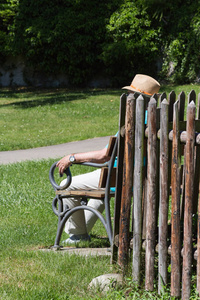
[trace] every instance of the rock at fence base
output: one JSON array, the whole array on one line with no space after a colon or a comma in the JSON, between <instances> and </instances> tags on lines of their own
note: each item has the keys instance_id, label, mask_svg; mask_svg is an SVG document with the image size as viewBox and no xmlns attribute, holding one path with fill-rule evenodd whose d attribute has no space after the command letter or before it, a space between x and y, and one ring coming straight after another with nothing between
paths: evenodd
<instances>
[{"instance_id":1,"label":"rock at fence base","mask_svg":"<svg viewBox=\"0 0 200 300\"><path fill-rule=\"evenodd\" d=\"M94 288L98 289L103 292L105 292L112 288L114 288L117 286L121 286L123 281L123 278L121 274L106 274L99 276L95 278L90 282L89 287L90 289L94 289Z\"/></svg>"}]
</instances>

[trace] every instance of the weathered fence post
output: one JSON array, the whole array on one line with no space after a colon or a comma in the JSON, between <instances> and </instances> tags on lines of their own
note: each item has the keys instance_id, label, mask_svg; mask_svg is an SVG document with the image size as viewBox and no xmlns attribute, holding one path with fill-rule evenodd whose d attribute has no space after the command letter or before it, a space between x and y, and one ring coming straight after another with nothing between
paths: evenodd
<instances>
[{"instance_id":1,"label":"weathered fence post","mask_svg":"<svg viewBox=\"0 0 200 300\"><path fill-rule=\"evenodd\" d=\"M185 93L182 91L178 96L178 102L179 100L178 104L179 116L179 121L183 121L184 120L185 104Z\"/></svg>"},{"instance_id":2,"label":"weathered fence post","mask_svg":"<svg viewBox=\"0 0 200 300\"><path fill-rule=\"evenodd\" d=\"M168 146L169 142L168 135L168 110L169 106L168 102L165 98L161 103L160 120L160 176L160 190L159 213L159 272L158 291L160 295L164 283L165 286L167 283L167 253L168 247L167 243L168 229L168 202L169 198L168 175Z\"/></svg>"},{"instance_id":3,"label":"weathered fence post","mask_svg":"<svg viewBox=\"0 0 200 300\"><path fill-rule=\"evenodd\" d=\"M181 166L180 157L180 137L179 126L178 105L178 101L176 101L174 105L173 120L173 133L172 156L172 169L171 173L172 181L171 179L172 190L172 194L171 217L171 274L171 296L180 297L180 283L181 279L180 272L180 259L181 255L180 244L180 170Z\"/></svg>"},{"instance_id":4,"label":"weathered fence post","mask_svg":"<svg viewBox=\"0 0 200 300\"><path fill-rule=\"evenodd\" d=\"M188 96L188 106L190 102L194 101L195 104L196 102L196 94L194 90L191 90Z\"/></svg>"},{"instance_id":5,"label":"weathered fence post","mask_svg":"<svg viewBox=\"0 0 200 300\"><path fill-rule=\"evenodd\" d=\"M198 146L196 146L195 149L194 157L195 159L195 163L194 161L195 166L194 185L193 205L193 214L196 214L198 209L198 203L199 185L200 167L200 147ZM200 113L199 109L200 101L200 95L198 95L198 101L196 107L196 120L199 120L200 118Z\"/></svg>"},{"instance_id":6,"label":"weathered fence post","mask_svg":"<svg viewBox=\"0 0 200 300\"><path fill-rule=\"evenodd\" d=\"M118 262L124 272L126 271L128 264L129 254L128 256L129 251L129 247L130 241L129 242L130 220L130 216L131 200L133 192L132 190L133 184L133 161L134 139L135 103L135 98L133 94L130 94L127 98L126 109L125 132L125 143L124 156L123 179L122 189L121 206L120 220L119 241L119 245Z\"/></svg>"},{"instance_id":7,"label":"weathered fence post","mask_svg":"<svg viewBox=\"0 0 200 300\"><path fill-rule=\"evenodd\" d=\"M174 106L176 98L176 95L174 91L171 91L169 94L168 98L169 106L169 122L172 122L173 120L173 114Z\"/></svg>"},{"instance_id":8,"label":"weathered fence post","mask_svg":"<svg viewBox=\"0 0 200 300\"><path fill-rule=\"evenodd\" d=\"M194 152L195 130L195 111L196 107L193 101L189 103L187 110L187 130L185 158L185 207L184 212L185 210L184 217L184 243L183 260L182 283L182 300L186 300L190 298L191 282L191 276L192 254L192 205L194 178Z\"/></svg>"},{"instance_id":9,"label":"weathered fence post","mask_svg":"<svg viewBox=\"0 0 200 300\"><path fill-rule=\"evenodd\" d=\"M116 237L119 237L119 222L120 218L121 196L122 187L123 171L123 166L124 150L125 128L124 129L125 124L126 104L126 94L123 94L120 99L119 119L119 123L118 144L118 157L117 161L118 167L117 169L118 171L116 175L116 180L115 201L114 215L113 230L113 239L112 252L111 263L117 262L118 254L118 248L115 242Z\"/></svg>"},{"instance_id":10,"label":"weathered fence post","mask_svg":"<svg viewBox=\"0 0 200 300\"><path fill-rule=\"evenodd\" d=\"M198 203L198 211L197 228L197 290L200 298L200 181L199 182L199 186ZM198 94L198 98L197 115L197 119L199 119L200 117L200 94ZM198 146L198 150L199 148L200 146ZM200 180L200 178L198 179Z\"/></svg>"},{"instance_id":11,"label":"weathered fence post","mask_svg":"<svg viewBox=\"0 0 200 300\"><path fill-rule=\"evenodd\" d=\"M198 207L198 212L197 229L197 290L200 298L200 182L199 184L199 190Z\"/></svg>"},{"instance_id":12,"label":"weathered fence post","mask_svg":"<svg viewBox=\"0 0 200 300\"><path fill-rule=\"evenodd\" d=\"M184 208L185 190L185 163L183 166L181 177L182 188L182 192L180 195L180 216L181 222L182 222L184 215ZM186 93L182 92L178 95L178 104L179 118L179 122L184 121L185 109L185 94ZM185 150L185 144L183 144L179 147L181 147L181 155L183 155Z\"/></svg>"},{"instance_id":13,"label":"weathered fence post","mask_svg":"<svg viewBox=\"0 0 200 300\"><path fill-rule=\"evenodd\" d=\"M143 170L144 160L143 156L144 140L144 99L141 95L137 98L136 105L135 140L134 172L133 199L133 270L132 268L133 281L139 285L140 277L141 253L142 229L142 200L143 186L142 188L143 180Z\"/></svg>"},{"instance_id":14,"label":"weathered fence post","mask_svg":"<svg viewBox=\"0 0 200 300\"><path fill-rule=\"evenodd\" d=\"M148 172L147 177L148 175L148 184L147 207L147 212L146 235L146 253L145 260L146 268L145 277L146 275L145 282L145 286L146 290L153 290L154 272L155 243L156 235L155 237L156 231L156 172L157 168L156 163L157 160L156 155L157 142L156 121L156 99L151 98L148 109L148 156L147 160L148 164L147 166Z\"/></svg>"},{"instance_id":15,"label":"weathered fence post","mask_svg":"<svg viewBox=\"0 0 200 300\"><path fill-rule=\"evenodd\" d=\"M123 111L122 121L124 130L120 127L120 137L123 141L121 146L122 152L120 157L123 162L121 181L121 185L116 184L116 197L119 201L115 213L118 219L114 223L114 233L119 232L118 262L125 275L130 257L129 242L131 199L133 195L133 241L133 265L132 274L134 283L140 284L141 265L142 231L142 218L144 218L144 209L142 205L144 186L144 169L147 174L147 200L145 204L146 217L145 252L145 289L153 291L154 287L154 271L157 234L158 232L158 293L161 294L163 288L167 283L168 242L170 237L168 227L168 211L170 183L172 192L171 203L171 297L180 297L182 280L182 300L190 299L193 243L192 245L192 215L194 211L194 203L198 204L197 241L197 249L194 256L197 261L197 289L200 295L200 180L200 160L199 156L200 150L200 133L195 133L200 131L200 93L198 98L197 115L195 121L195 94L193 90L189 96L186 122L184 117L185 95L183 91L178 97L178 101L174 102L176 97L174 91L169 94L169 103L163 93L159 109L153 96L148 104L148 124L146 131L144 122L145 100L140 94L136 102L133 94L129 95L126 107ZM184 161L183 180L181 183L181 156L184 150ZM184 215L183 242L183 261L181 260L182 230L182 219ZM157 198L159 194L159 222L157 225ZM112 260L116 260L117 244L113 248ZM180 213L181 203L181 197L183 197L183 214ZM147 157L147 169L144 168L144 156ZM146 141L148 145L147 150L147 155L144 154ZM157 180L158 176L158 171L160 174L159 185ZM158 150L158 141L160 137L160 141ZM181 278L181 265L183 266ZM126 109L126 119L124 116ZM158 167L158 157L160 162Z\"/></svg>"}]
</instances>

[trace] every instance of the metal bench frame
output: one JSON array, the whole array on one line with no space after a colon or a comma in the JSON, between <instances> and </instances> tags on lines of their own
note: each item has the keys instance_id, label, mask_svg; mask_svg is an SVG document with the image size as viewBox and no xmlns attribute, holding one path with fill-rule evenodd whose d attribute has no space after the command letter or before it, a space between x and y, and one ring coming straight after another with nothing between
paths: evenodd
<instances>
[{"instance_id":1,"label":"metal bench frame","mask_svg":"<svg viewBox=\"0 0 200 300\"><path fill-rule=\"evenodd\" d=\"M110 198L115 196L115 192L111 191L110 184L111 176L115 160L117 154L118 138L116 138L113 149L111 157L109 162L102 164L90 163L82 163L79 165L91 166L95 168L101 168L107 166L108 170L108 176L107 174L106 184L105 188L94 190L77 190L81 193L78 197L82 198L81 205L71 209L69 208L64 211L63 208L63 198L72 197L77 197L77 191L70 191L70 194L67 194L66 188L70 185L72 176L69 168L64 171L67 176L67 183L63 186L59 186L55 181L54 176L54 172L56 167L57 161L52 165L49 172L49 178L52 185L56 193L56 195L52 203L52 207L53 211L58 218L58 222L57 231L55 242L53 248L59 248L60 241L64 226L66 222L72 214L79 210L88 210L94 213L99 218L106 230L111 246L113 242L113 234L111 221L110 208ZM91 197L95 199L104 199L105 209L105 219L99 211L87 205L87 199ZM96 196L93 194L96 193Z\"/></svg>"}]
</instances>

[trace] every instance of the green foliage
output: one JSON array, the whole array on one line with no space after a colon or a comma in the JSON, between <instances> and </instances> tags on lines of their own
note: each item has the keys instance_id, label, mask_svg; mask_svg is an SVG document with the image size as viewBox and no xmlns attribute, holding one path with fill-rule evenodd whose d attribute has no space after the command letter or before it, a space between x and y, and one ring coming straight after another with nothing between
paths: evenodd
<instances>
[{"instance_id":1,"label":"green foliage","mask_svg":"<svg viewBox=\"0 0 200 300\"><path fill-rule=\"evenodd\" d=\"M5 0L0 3L0 60L4 61L6 56L12 54L13 56L20 55L24 58L27 66L32 66L34 70L44 74L63 73L68 76L70 85L78 86L87 84L95 75L107 75L115 85L121 86L131 80L135 73L144 73L158 77L158 63L163 59L162 71L159 76L164 79L168 79L173 83L183 83L194 82L199 74L200 58L199 54L200 40L200 11L199 6L200 0L147 0L110 0L106 1L88 0Z\"/></svg>"},{"instance_id":2,"label":"green foliage","mask_svg":"<svg viewBox=\"0 0 200 300\"><path fill-rule=\"evenodd\" d=\"M103 55L103 59L108 66L111 74L116 76L117 80L127 79L131 69L136 73L143 72L153 76L158 73L155 62L163 57L162 71L159 76L164 79L168 79L173 83L183 84L184 83L194 82L198 75L200 59L199 52L200 43L199 32L200 19L199 0L176 1L170 0L151 0L147 1L139 0L132 1L124 0L120 8L113 13L111 17L107 28L110 38L109 43L105 44ZM116 70L119 67L122 76L120 77Z\"/></svg>"},{"instance_id":3,"label":"green foliage","mask_svg":"<svg viewBox=\"0 0 200 300\"><path fill-rule=\"evenodd\" d=\"M7 55L13 53L12 40L13 42L13 35L14 21L16 16L17 10L19 4L19 0L4 0L6 1L1 1L0 6L0 60L4 59Z\"/></svg>"},{"instance_id":4,"label":"green foliage","mask_svg":"<svg viewBox=\"0 0 200 300\"><path fill-rule=\"evenodd\" d=\"M79 0L75 1L69 0L56 1L50 0L45 0L39 1L33 0L29 1L21 0L18 9L18 13L15 20L14 37L13 46L16 52L26 58L28 64L33 65L37 70L50 73L55 72L63 72L68 75L70 83L74 85L85 84L101 67L100 61L98 57L101 52L101 43L103 42L105 33L105 24L115 1L100 2L97 0Z\"/></svg>"},{"instance_id":5,"label":"green foliage","mask_svg":"<svg viewBox=\"0 0 200 300\"><path fill-rule=\"evenodd\" d=\"M125 82L129 79L130 81L130 71L136 73L148 73L155 76L155 61L159 54L159 39L161 28L159 27L155 29L152 26L152 21L146 11L138 1L131 1L125 0L118 10L113 13L107 26L107 31L109 39L108 43L105 44L102 56L108 70L110 70L109 74L112 75L113 80L118 83Z\"/></svg>"},{"instance_id":6,"label":"green foliage","mask_svg":"<svg viewBox=\"0 0 200 300\"><path fill-rule=\"evenodd\" d=\"M197 76L199 72L199 68L198 67L200 62L199 51L200 41L197 41L196 36L188 32L184 35L180 34L178 38L171 41L165 48L165 54L162 72L163 75L169 77L171 82L176 82L180 84L186 83L193 82L197 79ZM171 71L170 67L171 65Z\"/></svg>"},{"instance_id":7,"label":"green foliage","mask_svg":"<svg viewBox=\"0 0 200 300\"><path fill-rule=\"evenodd\" d=\"M166 36L165 43L163 37L163 66L161 75L165 78L169 78L169 80L173 83L183 84L184 83L194 82L199 74L199 67L200 60L199 51L200 43L199 28L200 10L196 8L199 6L199 0L193 1L181 1L173 2L172 6L163 7L163 12L162 19L165 24L163 27L163 32Z\"/></svg>"}]
</instances>

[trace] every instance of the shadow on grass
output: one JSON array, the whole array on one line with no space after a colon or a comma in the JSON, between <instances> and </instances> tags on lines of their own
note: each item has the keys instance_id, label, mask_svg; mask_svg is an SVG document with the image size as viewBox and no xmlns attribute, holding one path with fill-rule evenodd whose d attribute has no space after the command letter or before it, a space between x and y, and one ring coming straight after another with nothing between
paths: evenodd
<instances>
[{"instance_id":1,"label":"shadow on grass","mask_svg":"<svg viewBox=\"0 0 200 300\"><path fill-rule=\"evenodd\" d=\"M110 247L109 239L106 237L101 237L94 235L91 234L91 241L89 243L88 247L91 248L101 248Z\"/></svg>"},{"instance_id":2,"label":"shadow on grass","mask_svg":"<svg viewBox=\"0 0 200 300\"><path fill-rule=\"evenodd\" d=\"M107 95L120 96L121 93L120 90L98 89L77 90L57 89L45 89L27 88L19 89L2 89L1 92L0 98L8 98L8 103L0 105L0 107L7 107L11 106L15 108L25 109L40 106L59 104L65 102L80 100L86 99L91 96L93 97L96 96Z\"/></svg>"}]
</instances>

